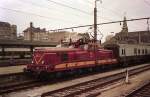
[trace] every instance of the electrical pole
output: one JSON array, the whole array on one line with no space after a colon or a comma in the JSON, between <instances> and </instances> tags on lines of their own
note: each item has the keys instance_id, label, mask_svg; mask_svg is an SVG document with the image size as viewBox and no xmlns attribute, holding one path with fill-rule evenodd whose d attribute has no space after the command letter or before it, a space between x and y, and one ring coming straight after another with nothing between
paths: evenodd
<instances>
[{"instance_id":1,"label":"electrical pole","mask_svg":"<svg viewBox=\"0 0 150 97\"><path fill-rule=\"evenodd\" d=\"M97 51L96 53L97 49L97 1L99 0L95 0L94 13L94 46L95 60L95 65L97 65L97 53L96 55Z\"/></svg>"},{"instance_id":2,"label":"electrical pole","mask_svg":"<svg viewBox=\"0 0 150 97\"><path fill-rule=\"evenodd\" d=\"M95 0L94 15L94 42L98 41L97 40L97 0Z\"/></svg>"}]
</instances>

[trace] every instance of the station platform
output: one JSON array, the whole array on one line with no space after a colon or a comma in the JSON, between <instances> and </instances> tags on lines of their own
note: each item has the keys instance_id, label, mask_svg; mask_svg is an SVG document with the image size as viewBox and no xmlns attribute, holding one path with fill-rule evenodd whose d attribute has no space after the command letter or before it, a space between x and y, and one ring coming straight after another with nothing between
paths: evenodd
<instances>
[{"instance_id":1,"label":"station platform","mask_svg":"<svg viewBox=\"0 0 150 97\"><path fill-rule=\"evenodd\" d=\"M33 89L23 90L15 93L15 92L7 94L6 95L6 96L11 97L28 97L28 95L34 95L32 94L36 95L40 95L46 92L54 91L55 90L70 86L78 84L84 82L99 78L105 77L110 75L115 74L122 72L124 72L127 70L125 69L119 69L121 70L116 70L108 72L97 74L88 76L81 78L76 79L67 81L54 84L43 86L38 88L38 87ZM145 64L141 65L127 68L130 70L131 69L137 68L148 65L150 66L150 64ZM140 82L142 80L144 80L145 76L146 76L150 76L146 74L148 73L144 73L144 75L140 78ZM100 94L100 97L114 97L112 96L110 96L108 92L107 94L109 95L105 96L101 96ZM136 81L131 81L134 83L136 83ZM115 97L119 97L121 96L113 96ZM117 90L116 90L115 93L119 91ZM122 93L121 90L120 93ZM149 77L145 77L147 78ZM127 86L126 84L125 86ZM150 74L150 71L149 72ZM149 79L150 81L150 78Z\"/></svg>"},{"instance_id":2,"label":"station platform","mask_svg":"<svg viewBox=\"0 0 150 97\"><path fill-rule=\"evenodd\" d=\"M0 75L6 75L19 73L23 72L23 69L27 66L25 65L20 65L18 66L12 66L4 67L0 67Z\"/></svg>"},{"instance_id":3,"label":"station platform","mask_svg":"<svg viewBox=\"0 0 150 97\"><path fill-rule=\"evenodd\" d=\"M150 77L148 77L150 74L150 70L148 71L146 71L135 76L130 78L129 76L129 82L131 83L127 84L124 82L123 81L113 85L113 86L108 87L107 89L101 90L101 94L98 96L96 97L128 97L129 94L138 89L146 84L150 83ZM148 96L146 97L150 97L150 95ZM136 96L136 97L140 97L139 96ZM140 96L141 97L142 97L144 96Z\"/></svg>"}]
</instances>

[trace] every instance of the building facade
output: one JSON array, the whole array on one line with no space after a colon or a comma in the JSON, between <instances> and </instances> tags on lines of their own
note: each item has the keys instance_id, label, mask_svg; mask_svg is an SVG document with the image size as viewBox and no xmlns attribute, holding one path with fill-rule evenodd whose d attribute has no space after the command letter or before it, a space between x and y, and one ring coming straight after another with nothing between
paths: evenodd
<instances>
[{"instance_id":1,"label":"building facade","mask_svg":"<svg viewBox=\"0 0 150 97\"><path fill-rule=\"evenodd\" d=\"M105 42L103 43L105 44L120 43L134 44L138 44L145 43L150 44L150 31L140 31L128 32L128 28L127 24L126 17L124 17L123 26L121 32L114 34L116 35L112 37L112 38Z\"/></svg>"},{"instance_id":2,"label":"building facade","mask_svg":"<svg viewBox=\"0 0 150 97\"><path fill-rule=\"evenodd\" d=\"M6 22L0 22L0 39L17 39L17 26L16 25L12 25Z\"/></svg>"},{"instance_id":3,"label":"building facade","mask_svg":"<svg viewBox=\"0 0 150 97\"><path fill-rule=\"evenodd\" d=\"M71 32L64 31L54 32L49 32L45 30L47 29L40 29L39 27L37 28L34 27L32 21L30 24L30 27L29 27L23 31L24 33L24 39L27 40L34 41L38 41L49 42L47 41L54 42L59 42L63 41L64 42L69 42L70 40L71 38L73 42L74 41L75 41L83 37L87 37L89 38L87 34L83 33Z\"/></svg>"},{"instance_id":4,"label":"building facade","mask_svg":"<svg viewBox=\"0 0 150 97\"><path fill-rule=\"evenodd\" d=\"M43 41L47 40L47 32L45 28L42 29L38 27L39 28L36 28L34 27L32 21L30 24L30 27L29 27L23 31L24 33L24 40L37 41Z\"/></svg>"}]
</instances>

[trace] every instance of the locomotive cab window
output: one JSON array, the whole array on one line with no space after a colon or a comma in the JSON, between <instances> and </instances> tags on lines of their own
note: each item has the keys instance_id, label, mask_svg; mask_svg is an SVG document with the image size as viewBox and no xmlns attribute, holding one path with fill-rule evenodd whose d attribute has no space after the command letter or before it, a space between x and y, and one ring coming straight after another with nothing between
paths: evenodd
<instances>
[{"instance_id":1,"label":"locomotive cab window","mask_svg":"<svg viewBox=\"0 0 150 97\"><path fill-rule=\"evenodd\" d=\"M61 56L61 60L63 61L67 61L68 59L68 54L66 53L62 53Z\"/></svg>"}]
</instances>

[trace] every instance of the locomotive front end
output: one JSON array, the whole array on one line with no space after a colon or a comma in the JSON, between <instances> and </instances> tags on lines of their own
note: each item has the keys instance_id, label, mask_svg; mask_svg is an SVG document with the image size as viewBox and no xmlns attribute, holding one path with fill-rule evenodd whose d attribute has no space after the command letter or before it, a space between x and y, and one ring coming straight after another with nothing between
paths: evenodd
<instances>
[{"instance_id":1,"label":"locomotive front end","mask_svg":"<svg viewBox=\"0 0 150 97\"><path fill-rule=\"evenodd\" d=\"M51 61L52 61L53 54L51 53L39 50L35 50L37 51L34 51L32 58L32 60L31 64L28 64L26 70L25 68L25 72L29 72L27 73L32 74L38 75L42 72L48 72L52 71L53 67L53 65Z\"/></svg>"}]
</instances>

